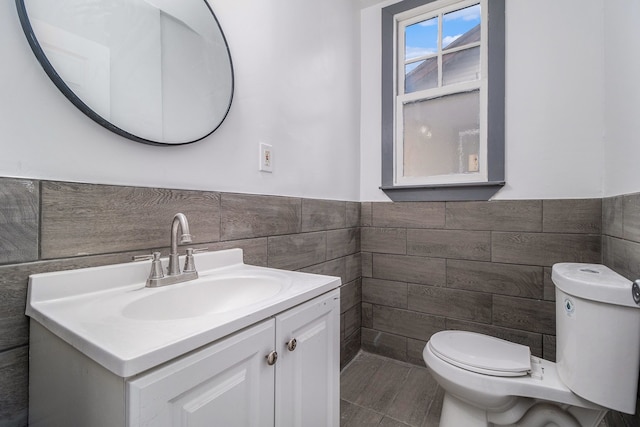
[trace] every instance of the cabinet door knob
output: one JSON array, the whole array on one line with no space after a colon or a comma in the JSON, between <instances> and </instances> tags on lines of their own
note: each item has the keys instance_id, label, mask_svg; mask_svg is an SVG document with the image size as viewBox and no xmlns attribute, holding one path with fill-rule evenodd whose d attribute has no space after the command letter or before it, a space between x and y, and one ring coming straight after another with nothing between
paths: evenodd
<instances>
[{"instance_id":1,"label":"cabinet door knob","mask_svg":"<svg viewBox=\"0 0 640 427\"><path fill-rule=\"evenodd\" d=\"M297 340L294 338L293 338L289 340L286 345L287 345L287 349L290 351L294 351L296 348L297 344Z\"/></svg>"},{"instance_id":2,"label":"cabinet door knob","mask_svg":"<svg viewBox=\"0 0 640 427\"><path fill-rule=\"evenodd\" d=\"M278 356L276 351L271 351L266 357L268 365L273 365L276 363L277 359Z\"/></svg>"}]
</instances>

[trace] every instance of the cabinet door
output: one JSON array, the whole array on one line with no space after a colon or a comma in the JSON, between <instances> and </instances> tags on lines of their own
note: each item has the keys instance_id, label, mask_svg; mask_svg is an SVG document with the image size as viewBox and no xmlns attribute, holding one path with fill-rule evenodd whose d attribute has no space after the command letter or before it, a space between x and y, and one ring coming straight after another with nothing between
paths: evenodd
<instances>
[{"instance_id":1,"label":"cabinet door","mask_svg":"<svg viewBox=\"0 0 640 427\"><path fill-rule=\"evenodd\" d=\"M273 350L274 320L270 319L148 374L127 383L128 426L190 426L261 427L274 426L274 384L275 368L267 364L265 356Z\"/></svg>"},{"instance_id":2,"label":"cabinet door","mask_svg":"<svg viewBox=\"0 0 640 427\"><path fill-rule=\"evenodd\" d=\"M276 347L279 357L276 365L276 426L281 427L339 427L339 312L340 308L339 289L331 292L276 316ZM295 349L291 350L286 347L291 338L296 340Z\"/></svg>"}]
</instances>

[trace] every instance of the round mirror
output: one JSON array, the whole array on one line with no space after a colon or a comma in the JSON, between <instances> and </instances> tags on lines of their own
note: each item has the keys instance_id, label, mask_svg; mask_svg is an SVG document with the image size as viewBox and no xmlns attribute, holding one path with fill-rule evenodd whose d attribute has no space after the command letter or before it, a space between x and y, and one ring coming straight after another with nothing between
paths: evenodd
<instances>
[{"instance_id":1,"label":"round mirror","mask_svg":"<svg viewBox=\"0 0 640 427\"><path fill-rule=\"evenodd\" d=\"M51 79L70 101L89 117L110 130L135 141L151 144L185 144L197 141L212 133L223 121L229 110L233 94L233 72L230 54L222 29L206 0L16 0L17 9L25 33L36 56Z\"/></svg>"}]
</instances>

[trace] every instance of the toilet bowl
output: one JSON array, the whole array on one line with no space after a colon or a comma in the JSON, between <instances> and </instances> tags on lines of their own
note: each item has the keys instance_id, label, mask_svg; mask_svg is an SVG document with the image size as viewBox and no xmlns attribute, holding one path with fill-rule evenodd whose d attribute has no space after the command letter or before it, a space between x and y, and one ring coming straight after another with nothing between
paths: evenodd
<instances>
[{"instance_id":1,"label":"toilet bowl","mask_svg":"<svg viewBox=\"0 0 640 427\"><path fill-rule=\"evenodd\" d=\"M609 409L632 413L635 407L640 349L640 309L632 298L631 282L602 265L575 264L556 264L551 273L556 286L557 363L532 356L528 347L486 335L464 331L442 331L432 335L423 352L423 358L433 377L445 391L440 427L485 427L493 425L531 427L596 427Z\"/></svg>"}]
</instances>

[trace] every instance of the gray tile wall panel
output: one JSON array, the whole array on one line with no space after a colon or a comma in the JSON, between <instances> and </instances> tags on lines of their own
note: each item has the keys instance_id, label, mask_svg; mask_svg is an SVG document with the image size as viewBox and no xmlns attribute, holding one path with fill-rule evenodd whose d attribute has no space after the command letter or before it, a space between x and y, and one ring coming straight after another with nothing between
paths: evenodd
<instances>
[{"instance_id":1,"label":"gray tile wall panel","mask_svg":"<svg viewBox=\"0 0 640 427\"><path fill-rule=\"evenodd\" d=\"M543 232L564 233L573 233L600 234L602 229L602 203L601 199L560 199L556 200L543 200Z\"/></svg>"},{"instance_id":2,"label":"gray tile wall panel","mask_svg":"<svg viewBox=\"0 0 640 427\"><path fill-rule=\"evenodd\" d=\"M521 330L551 335L555 335L555 303L550 301L545 301L521 298L493 295L493 324L508 328Z\"/></svg>"},{"instance_id":3,"label":"gray tile wall panel","mask_svg":"<svg viewBox=\"0 0 640 427\"><path fill-rule=\"evenodd\" d=\"M362 277L362 261L361 252L356 253L345 257L345 283L356 279Z\"/></svg>"},{"instance_id":4,"label":"gray tile wall panel","mask_svg":"<svg viewBox=\"0 0 640 427\"><path fill-rule=\"evenodd\" d=\"M23 346L0 353L0 398L0 425L10 427L26 426L28 418L28 388L25 380L28 374L28 346Z\"/></svg>"},{"instance_id":5,"label":"gray tile wall panel","mask_svg":"<svg viewBox=\"0 0 640 427\"><path fill-rule=\"evenodd\" d=\"M407 297L408 299L407 283L401 282L367 278L363 278L362 283L362 301L365 302L374 304L406 309L408 305Z\"/></svg>"},{"instance_id":6,"label":"gray tile wall panel","mask_svg":"<svg viewBox=\"0 0 640 427\"><path fill-rule=\"evenodd\" d=\"M407 350L407 338L405 337L367 328L362 328L362 333L361 337L363 350L395 359L405 361L407 358L406 348Z\"/></svg>"},{"instance_id":7,"label":"gray tile wall panel","mask_svg":"<svg viewBox=\"0 0 640 427\"><path fill-rule=\"evenodd\" d=\"M361 304L362 300L362 281L358 279L351 282L347 283L341 287L340 298L341 313L343 313L354 306Z\"/></svg>"},{"instance_id":8,"label":"gray tile wall panel","mask_svg":"<svg viewBox=\"0 0 640 427\"><path fill-rule=\"evenodd\" d=\"M368 227L361 230L361 250L367 252L398 254L407 254L407 230L402 228L386 228Z\"/></svg>"},{"instance_id":9,"label":"gray tile wall panel","mask_svg":"<svg viewBox=\"0 0 640 427\"><path fill-rule=\"evenodd\" d=\"M39 212L39 182L31 180L0 178L0 264L17 263L38 260L38 234Z\"/></svg>"},{"instance_id":10,"label":"gray tile wall panel","mask_svg":"<svg viewBox=\"0 0 640 427\"><path fill-rule=\"evenodd\" d=\"M633 194L622 196L623 202L623 238L635 242L640 242L640 193Z\"/></svg>"},{"instance_id":11,"label":"gray tile wall panel","mask_svg":"<svg viewBox=\"0 0 640 427\"><path fill-rule=\"evenodd\" d=\"M492 301L491 295L487 293L475 292L422 285L408 284L408 309L414 311L450 318L470 320L482 323L491 323Z\"/></svg>"},{"instance_id":12,"label":"gray tile wall panel","mask_svg":"<svg viewBox=\"0 0 640 427\"><path fill-rule=\"evenodd\" d=\"M530 265L549 266L559 262L576 262L597 263L601 262L601 235L540 233L492 232L492 262L507 263Z\"/></svg>"},{"instance_id":13,"label":"gray tile wall panel","mask_svg":"<svg viewBox=\"0 0 640 427\"><path fill-rule=\"evenodd\" d=\"M362 202L361 205L361 209L360 226L363 227L373 226L372 211L372 202Z\"/></svg>"},{"instance_id":14,"label":"gray tile wall panel","mask_svg":"<svg viewBox=\"0 0 640 427\"><path fill-rule=\"evenodd\" d=\"M302 232L318 231L342 228L346 228L346 202L339 201L312 199L302 199Z\"/></svg>"},{"instance_id":15,"label":"gray tile wall panel","mask_svg":"<svg viewBox=\"0 0 640 427\"><path fill-rule=\"evenodd\" d=\"M346 208L345 227L351 228L352 227L360 227L361 209L361 203L355 202L346 202Z\"/></svg>"},{"instance_id":16,"label":"gray tile wall panel","mask_svg":"<svg viewBox=\"0 0 640 427\"><path fill-rule=\"evenodd\" d=\"M327 240L326 258L327 260L343 257L353 254L359 251L359 247L358 243L359 237L359 228L348 228L346 229L331 230L326 232Z\"/></svg>"},{"instance_id":17,"label":"gray tile wall panel","mask_svg":"<svg viewBox=\"0 0 640 427\"><path fill-rule=\"evenodd\" d=\"M299 271L315 274L319 274L324 275L340 277L343 285L347 283L346 277L345 258L339 258L325 262L300 269Z\"/></svg>"},{"instance_id":18,"label":"gray tile wall panel","mask_svg":"<svg viewBox=\"0 0 640 427\"><path fill-rule=\"evenodd\" d=\"M523 200L519 201L446 202L446 229L479 230L502 231L528 231L533 232L542 231L542 200Z\"/></svg>"},{"instance_id":19,"label":"gray tile wall panel","mask_svg":"<svg viewBox=\"0 0 640 427\"><path fill-rule=\"evenodd\" d=\"M543 294L543 267L507 264L447 259L447 287L477 291L482 292L533 298L541 298Z\"/></svg>"},{"instance_id":20,"label":"gray tile wall panel","mask_svg":"<svg viewBox=\"0 0 640 427\"><path fill-rule=\"evenodd\" d=\"M186 214L195 242L189 246L219 250L238 247L243 249L245 262L249 264L314 272L342 277L341 367L347 364L360 349L362 313L361 292L362 258L360 252L359 226L362 215L360 203L210 192L53 182L43 182L0 178L0 265L0 290L0 421L0 425L23 427L27 424L28 350L28 319L24 314L29 274L129 262L132 256L159 250L166 256L168 251L171 220L178 211ZM303 223L305 229L318 232L302 233Z\"/></svg>"},{"instance_id":21,"label":"gray tile wall panel","mask_svg":"<svg viewBox=\"0 0 640 427\"><path fill-rule=\"evenodd\" d=\"M445 206L444 202L399 202L395 203L372 203L372 225L376 227L393 227L416 228L444 228L445 222Z\"/></svg>"},{"instance_id":22,"label":"gray tile wall panel","mask_svg":"<svg viewBox=\"0 0 640 427\"><path fill-rule=\"evenodd\" d=\"M421 359L419 346L434 332L443 327L443 323L424 322L419 313L443 320L446 328L476 331L528 345L537 356L550 351L550 343L555 333L555 290L550 278L551 266L557 262L600 262L602 258L602 223L603 205L601 200L529 200L474 202L445 202L445 229L439 223L429 226L413 226L411 220L418 221L411 203L372 204L372 226L362 225L362 274L366 281L363 290L363 326L369 329L406 338L415 346L411 352L407 351L407 360L417 364ZM379 284L388 283L407 283L407 309L391 306L400 304L391 290ZM615 251L631 252L635 248L610 239L606 243ZM384 239L385 234L402 237L406 229L407 254L386 252L401 252L402 239ZM415 327L421 320L427 332L421 338ZM626 270L631 265L618 263ZM543 351L543 336L547 345Z\"/></svg>"},{"instance_id":23,"label":"gray tile wall panel","mask_svg":"<svg viewBox=\"0 0 640 427\"><path fill-rule=\"evenodd\" d=\"M279 268L290 270L294 270L321 263L326 260L326 233L322 232L309 233L281 236L268 237L268 267Z\"/></svg>"},{"instance_id":24,"label":"gray tile wall panel","mask_svg":"<svg viewBox=\"0 0 640 427\"><path fill-rule=\"evenodd\" d=\"M630 280L635 280L640 278L640 242L633 241L604 236L604 245L605 253L603 257L605 265L606 265L618 273Z\"/></svg>"},{"instance_id":25,"label":"gray tile wall panel","mask_svg":"<svg viewBox=\"0 0 640 427\"><path fill-rule=\"evenodd\" d=\"M230 194L221 193L221 240L230 240L298 233L301 229L301 220L302 200L297 198L277 197L260 195Z\"/></svg>"},{"instance_id":26,"label":"gray tile wall panel","mask_svg":"<svg viewBox=\"0 0 640 427\"><path fill-rule=\"evenodd\" d=\"M7 199L8 189L0 190L0 197L10 201L12 216L32 223L33 232L18 245L24 253L36 253L0 268L0 358L20 360L11 355L28 341L24 311L28 274L128 261L133 254L147 253L157 248L167 251L169 222L174 213L181 210L188 215L197 246L214 250L242 246L247 263L336 275L343 279L341 314L341 366L346 365L361 347L414 363L422 364L421 351L431 334L444 329L465 329L493 335L530 346L534 354L551 358L555 348L554 288L549 275L554 262L604 262L628 278L640 277L640 194L618 196L597 201L588 200L415 203L361 203L175 190L43 182L40 206L37 195L17 186L21 196ZM16 376L10 394L26 393L26 368L9 370ZM399 305L395 288L384 287L387 282L406 284L406 309L388 305ZM0 419L26 417L26 409L12 403L10 414L1 413ZM470 301L479 297L478 314L456 305L461 298ZM400 250L403 240L381 240L380 236L403 236L410 253L387 253ZM65 238L64 231L74 224L78 229ZM38 230L38 211L42 217L42 228ZM0 391L0 408L7 399ZM66 214L78 219L72 224ZM359 239L356 227L363 227ZM97 254L92 256L77 256L83 253ZM48 258L53 260L23 263ZM42 254L38 259L38 243Z\"/></svg>"},{"instance_id":27,"label":"gray tile wall panel","mask_svg":"<svg viewBox=\"0 0 640 427\"><path fill-rule=\"evenodd\" d=\"M444 286L446 282L446 263L445 259L398 255L380 254L374 253L372 261L372 277L375 278L439 286Z\"/></svg>"},{"instance_id":28,"label":"gray tile wall panel","mask_svg":"<svg viewBox=\"0 0 640 427\"><path fill-rule=\"evenodd\" d=\"M604 198L602 201L602 234L605 235L622 238L623 236L623 196Z\"/></svg>"},{"instance_id":29,"label":"gray tile wall panel","mask_svg":"<svg viewBox=\"0 0 640 427\"><path fill-rule=\"evenodd\" d=\"M182 212L187 216L194 243L219 241L220 235L219 193L164 189L50 182L42 182L42 192L41 257L46 259L117 252L164 246L169 246L171 221L176 212Z\"/></svg>"},{"instance_id":30,"label":"gray tile wall panel","mask_svg":"<svg viewBox=\"0 0 640 427\"><path fill-rule=\"evenodd\" d=\"M407 232L407 255L415 255L442 258L465 259L487 261L491 261L491 237L490 232L486 231L433 230L417 229L409 229Z\"/></svg>"},{"instance_id":31,"label":"gray tile wall panel","mask_svg":"<svg viewBox=\"0 0 640 427\"><path fill-rule=\"evenodd\" d=\"M407 337L427 341L433 333L445 329L445 321L444 317L430 315L408 310L399 309L376 305L373 305L373 329Z\"/></svg>"}]
</instances>

